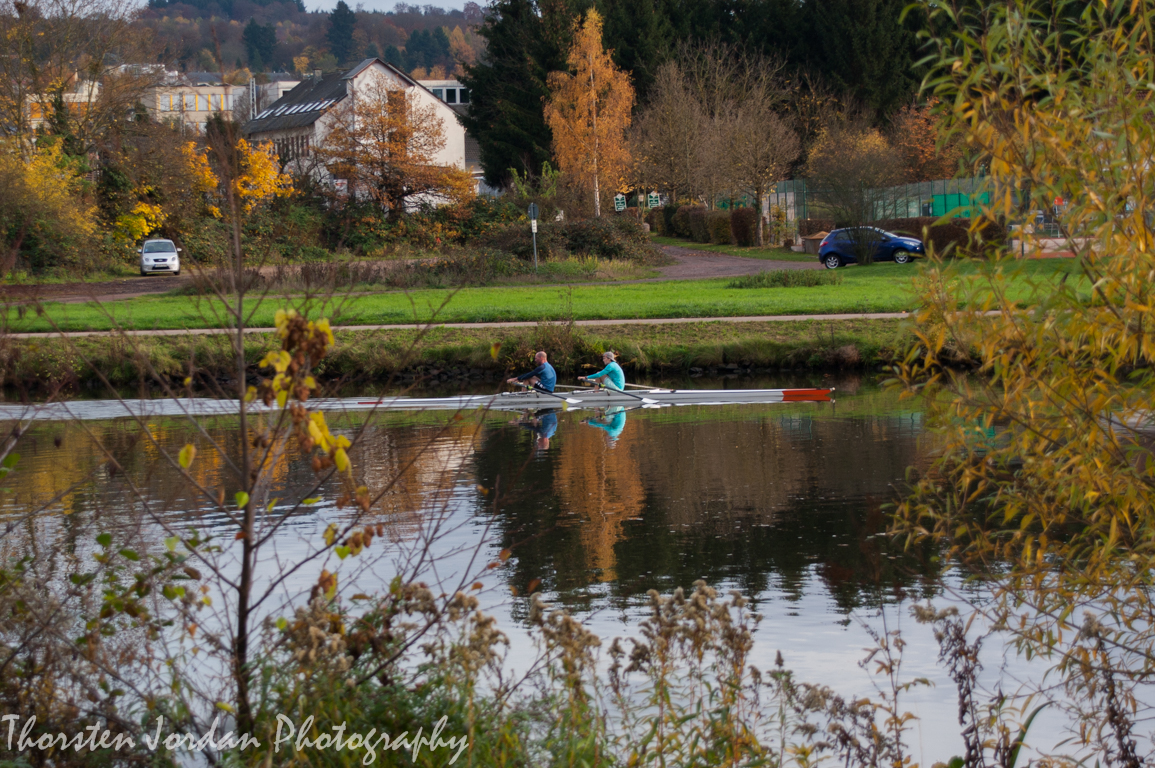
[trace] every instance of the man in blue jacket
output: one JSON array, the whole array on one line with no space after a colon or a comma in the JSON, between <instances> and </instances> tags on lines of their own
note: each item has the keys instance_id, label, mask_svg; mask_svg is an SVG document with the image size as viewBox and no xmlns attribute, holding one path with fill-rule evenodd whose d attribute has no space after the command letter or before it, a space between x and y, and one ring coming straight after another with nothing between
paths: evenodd
<instances>
[{"instance_id":1,"label":"man in blue jacket","mask_svg":"<svg viewBox=\"0 0 1155 768\"><path fill-rule=\"evenodd\" d=\"M546 351L538 351L535 356L536 368L519 376L508 379L506 383L526 382L529 386L546 392L553 393L557 379L556 371L547 361Z\"/></svg>"}]
</instances>

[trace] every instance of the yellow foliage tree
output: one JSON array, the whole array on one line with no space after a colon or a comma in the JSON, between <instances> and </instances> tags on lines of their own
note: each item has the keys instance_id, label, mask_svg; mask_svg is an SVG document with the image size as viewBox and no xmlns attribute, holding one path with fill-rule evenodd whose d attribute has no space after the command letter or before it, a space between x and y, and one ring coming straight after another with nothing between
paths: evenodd
<instances>
[{"instance_id":1,"label":"yellow foliage tree","mask_svg":"<svg viewBox=\"0 0 1155 768\"><path fill-rule=\"evenodd\" d=\"M0 143L0 241L4 249L0 262L0 269L6 271L13 268L21 254L34 270L56 266L95 232L94 208L82 197L79 180L62 155L60 142L43 142L25 161L16 142ZM28 243L35 243L35 253L27 251Z\"/></svg>"},{"instance_id":2,"label":"yellow foliage tree","mask_svg":"<svg viewBox=\"0 0 1155 768\"><path fill-rule=\"evenodd\" d=\"M600 216L601 189L620 189L630 163L630 158L626 132L630 125L635 93L627 74L615 65L602 43L602 20L597 11L590 9L584 22L575 30L575 38L567 59L571 72L552 72L548 78L550 96L545 107L545 119L553 133L554 149L561 170L592 191L595 215Z\"/></svg>"},{"instance_id":3,"label":"yellow foliage tree","mask_svg":"<svg viewBox=\"0 0 1155 768\"><path fill-rule=\"evenodd\" d=\"M422 105L408 92L379 83L358 92L356 100L345 109L349 112L338 121L318 153L335 177L349 180L350 192L370 195L396 219L415 201L430 202L458 202L472 195L474 190L472 179L463 168L437 164L437 155L446 145L443 122L432 105Z\"/></svg>"},{"instance_id":4,"label":"yellow foliage tree","mask_svg":"<svg viewBox=\"0 0 1155 768\"><path fill-rule=\"evenodd\" d=\"M241 138L237 143L237 155L240 171L234 184L234 189L246 213L250 212L258 205L275 197L285 197L293 193L292 178L281 171L276 156L275 150L271 142L252 144Z\"/></svg>"},{"instance_id":5,"label":"yellow foliage tree","mask_svg":"<svg viewBox=\"0 0 1155 768\"><path fill-rule=\"evenodd\" d=\"M275 197L285 197L293 193L292 179L288 174L281 172L273 145L268 142L252 144L241 138L236 143L236 158L238 169L232 189L245 213L249 213L258 205ZM182 154L194 186L194 191L206 195L206 202L222 193L220 179L210 164L206 150L197 147L196 142L187 142L182 148ZM219 207L208 201L207 208L209 213L217 218L221 215Z\"/></svg>"}]
</instances>

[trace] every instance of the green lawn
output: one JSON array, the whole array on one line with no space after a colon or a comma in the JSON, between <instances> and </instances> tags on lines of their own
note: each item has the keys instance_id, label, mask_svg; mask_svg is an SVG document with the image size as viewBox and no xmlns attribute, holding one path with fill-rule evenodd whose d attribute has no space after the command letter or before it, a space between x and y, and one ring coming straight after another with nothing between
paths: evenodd
<instances>
[{"instance_id":1,"label":"green lawn","mask_svg":"<svg viewBox=\"0 0 1155 768\"><path fill-rule=\"evenodd\" d=\"M721 253L740 257L780 261L799 261L812 262L817 260L815 255L794 252L788 248L778 247L759 248L755 247L750 248L733 245L704 244L672 237L655 236L650 239L657 245L668 245L688 248L696 250Z\"/></svg>"},{"instance_id":2,"label":"green lawn","mask_svg":"<svg viewBox=\"0 0 1155 768\"><path fill-rule=\"evenodd\" d=\"M274 310L289 305L346 325L419 322L484 322L488 321L740 316L874 312L893 312L914 309L909 280L922 265L879 264L869 267L848 267L839 273L844 277L840 285L786 288L748 289L727 288L728 279L572 286L512 286L465 288L455 292L442 289L351 296L339 306L302 306L302 299L268 298L253 312L254 300L247 302L250 326L272 326ZM222 327L220 307L215 301L185 296L164 296L124 300L99 306L91 304L46 304L44 316L9 308L7 322L11 331L51 331L50 318L63 330L103 330L118 326L133 329L170 329ZM1025 295L1024 277L1056 279L1076 265L1063 259L1021 263L1021 275L1011 280L1011 295ZM984 268L983 264L967 262L959 266L964 275Z\"/></svg>"}]
</instances>

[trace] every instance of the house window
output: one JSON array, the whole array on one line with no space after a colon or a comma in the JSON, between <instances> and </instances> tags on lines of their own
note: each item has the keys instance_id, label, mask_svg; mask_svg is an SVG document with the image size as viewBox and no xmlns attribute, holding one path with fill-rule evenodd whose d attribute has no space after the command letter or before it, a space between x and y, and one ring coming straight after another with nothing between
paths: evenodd
<instances>
[{"instance_id":1,"label":"house window","mask_svg":"<svg viewBox=\"0 0 1155 768\"><path fill-rule=\"evenodd\" d=\"M444 100L443 89L439 88L435 88L431 90L435 97L439 99Z\"/></svg>"},{"instance_id":2,"label":"house window","mask_svg":"<svg viewBox=\"0 0 1155 768\"><path fill-rule=\"evenodd\" d=\"M460 92L460 104L470 104L470 97L469 90L465 88L461 88L459 94Z\"/></svg>"},{"instance_id":3,"label":"house window","mask_svg":"<svg viewBox=\"0 0 1155 768\"><path fill-rule=\"evenodd\" d=\"M446 89L446 97L445 101L449 104L453 104L457 103L457 89L451 88Z\"/></svg>"},{"instance_id":4,"label":"house window","mask_svg":"<svg viewBox=\"0 0 1155 768\"><path fill-rule=\"evenodd\" d=\"M184 94L184 111L196 111L196 94Z\"/></svg>"},{"instance_id":5,"label":"house window","mask_svg":"<svg viewBox=\"0 0 1155 768\"><path fill-rule=\"evenodd\" d=\"M212 110L219 112L222 108L221 103L222 105L221 94L215 94L211 96L212 106Z\"/></svg>"},{"instance_id":6,"label":"house window","mask_svg":"<svg viewBox=\"0 0 1155 768\"><path fill-rule=\"evenodd\" d=\"M210 100L208 95L203 95L198 98L199 105L199 109L203 111L210 111Z\"/></svg>"}]
</instances>

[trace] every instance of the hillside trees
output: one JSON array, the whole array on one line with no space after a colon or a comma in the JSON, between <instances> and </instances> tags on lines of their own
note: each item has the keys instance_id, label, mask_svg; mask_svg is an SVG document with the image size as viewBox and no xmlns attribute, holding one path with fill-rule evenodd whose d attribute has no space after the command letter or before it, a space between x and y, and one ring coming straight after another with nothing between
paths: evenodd
<instances>
[{"instance_id":1,"label":"hillside trees","mask_svg":"<svg viewBox=\"0 0 1155 768\"><path fill-rule=\"evenodd\" d=\"M595 217L600 215L600 196L603 189L608 192L622 185L629 162L629 149L626 137L634 101L634 92L627 75L614 64L602 43L602 21L598 11L591 9L575 35L567 60L571 72L553 72L547 81L551 92L545 107L545 118L554 136L554 148L561 170L592 192Z\"/></svg>"},{"instance_id":2,"label":"hillside trees","mask_svg":"<svg viewBox=\"0 0 1155 768\"><path fill-rule=\"evenodd\" d=\"M277 41L275 28L271 24L263 25L257 23L255 18L251 18L243 30L242 38L250 64L255 71L263 71L265 65L271 65L275 63Z\"/></svg>"},{"instance_id":3,"label":"hillside trees","mask_svg":"<svg viewBox=\"0 0 1155 768\"><path fill-rule=\"evenodd\" d=\"M458 201L472 193L472 180L468 173L458 168L436 165L436 155L445 145L444 125L432 105L421 105L414 96L399 89L391 89L382 81L358 92L356 101L344 108L349 113L336 122L323 147L317 148L318 155L335 177L349 180L350 190L369 195L397 221L408 207L421 202Z\"/></svg>"}]
</instances>

